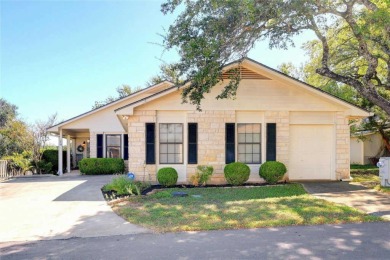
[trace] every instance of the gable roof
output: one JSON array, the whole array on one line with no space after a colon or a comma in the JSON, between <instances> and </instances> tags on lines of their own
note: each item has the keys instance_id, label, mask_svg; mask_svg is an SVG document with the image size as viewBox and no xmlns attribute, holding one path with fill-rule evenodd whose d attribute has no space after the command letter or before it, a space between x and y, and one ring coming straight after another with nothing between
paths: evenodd
<instances>
[{"instance_id":1,"label":"gable roof","mask_svg":"<svg viewBox=\"0 0 390 260\"><path fill-rule=\"evenodd\" d=\"M240 67L240 73L244 73L244 78L251 79L257 79L268 80L272 78L276 78L282 81L286 81L295 85L305 89L312 93L323 97L333 102L341 105L348 108L353 111L356 117L365 117L370 115L370 112L358 106L322 90L297 79L283 73L267 66L252 59L248 58L243 58L243 59L232 62L228 64L224 67L224 71L225 77L223 79L228 77L229 70L238 66ZM183 88L188 85L184 85L182 86L175 86L163 90L150 96L141 99L116 109L115 108L115 112L119 115L132 114L133 108L150 101L159 98L172 92L177 88ZM262 69L263 73L255 72ZM254 67L252 68L248 68L246 67Z\"/></svg>"},{"instance_id":2,"label":"gable roof","mask_svg":"<svg viewBox=\"0 0 390 260\"><path fill-rule=\"evenodd\" d=\"M137 91L125 97L116 100L106 104L100 107L91 110L69 119L61 122L48 128L49 132L53 131L57 131L54 129L70 123L77 120L105 109L109 108L127 100L131 100L144 93L150 93L150 95L153 95L160 92L160 88L164 89L164 86L170 88L175 84L167 80L154 85L153 85Z\"/></svg>"},{"instance_id":3,"label":"gable roof","mask_svg":"<svg viewBox=\"0 0 390 260\"><path fill-rule=\"evenodd\" d=\"M365 112L370 113L370 112L348 101L336 96L321 89L291 76L284 73L278 70L272 68L257 61L250 58L245 58L242 60L247 60L251 62L255 63L274 72L290 79L301 84L303 84L308 87L312 89L320 92L328 96L339 100L352 106ZM236 64L241 61L236 61L226 65L228 66L232 64Z\"/></svg>"},{"instance_id":4,"label":"gable roof","mask_svg":"<svg viewBox=\"0 0 390 260\"><path fill-rule=\"evenodd\" d=\"M230 69L235 68L239 66L242 79L256 79L263 80L278 79L305 89L314 94L324 97L329 100L348 108L354 113L356 117L365 117L371 115L368 111L363 109L358 106L304 82L265 65L259 62L249 58L245 58L231 62L224 67L222 79L228 79ZM173 83L169 81L165 81L160 83L153 85L135 92L130 95L111 102L103 106L89 111L59 123L47 129L50 132L57 132L59 127L60 127L98 112L102 110L110 108L124 102L129 101L129 103L113 110L117 116L132 114L133 108L156 99L160 98L181 88L186 88L188 84L177 86ZM147 96L140 97L143 93Z\"/></svg>"}]
</instances>

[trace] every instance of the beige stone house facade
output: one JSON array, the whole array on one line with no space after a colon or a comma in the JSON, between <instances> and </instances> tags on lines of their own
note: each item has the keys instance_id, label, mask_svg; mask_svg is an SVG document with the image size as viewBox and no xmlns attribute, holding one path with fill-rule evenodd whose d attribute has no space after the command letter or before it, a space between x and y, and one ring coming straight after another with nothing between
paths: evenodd
<instances>
[{"instance_id":1,"label":"beige stone house facade","mask_svg":"<svg viewBox=\"0 0 390 260\"><path fill-rule=\"evenodd\" d=\"M241 81L235 99L219 100L215 99L222 89L226 80L212 89L202 102L202 112L197 111L193 105L181 103L181 90L186 86L175 86L169 82L164 82L140 91L96 110L91 111L52 127L50 131L68 139L73 144L68 153L77 154L72 158L91 157L119 157L125 159L129 171L135 173L137 179L155 181L158 169L164 167L174 167L179 173L179 182L186 183L195 171L197 165L213 165L215 174L211 180L215 183L224 183L223 170L225 164L234 161L240 161L248 164L251 169L250 182L258 182L262 181L258 174L260 164L268 160L277 160L286 164L288 178L292 180L332 180L349 179L350 147L349 119L367 117L370 113L353 105L276 71L251 59L244 60L226 66L226 70L239 66L241 74ZM59 160L67 160L70 171L70 156ZM87 147L81 153L78 148L83 145Z\"/></svg>"}]
</instances>

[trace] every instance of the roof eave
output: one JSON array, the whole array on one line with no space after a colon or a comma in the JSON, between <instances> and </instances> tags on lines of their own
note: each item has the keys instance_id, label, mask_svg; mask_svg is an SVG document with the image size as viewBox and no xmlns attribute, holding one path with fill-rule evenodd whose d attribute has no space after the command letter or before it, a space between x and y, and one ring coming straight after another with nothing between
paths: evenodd
<instances>
[{"instance_id":1,"label":"roof eave","mask_svg":"<svg viewBox=\"0 0 390 260\"><path fill-rule=\"evenodd\" d=\"M82 118L84 117L100 111L106 109L110 107L126 100L127 99L133 98L148 91L152 90L155 88L159 87L164 84L174 86L174 83L166 80L164 81L159 83L140 90L133 93L128 96L119 99L109 103L103 106L86 112L59 123L47 129L50 132L58 132L59 127L65 125Z\"/></svg>"}]
</instances>

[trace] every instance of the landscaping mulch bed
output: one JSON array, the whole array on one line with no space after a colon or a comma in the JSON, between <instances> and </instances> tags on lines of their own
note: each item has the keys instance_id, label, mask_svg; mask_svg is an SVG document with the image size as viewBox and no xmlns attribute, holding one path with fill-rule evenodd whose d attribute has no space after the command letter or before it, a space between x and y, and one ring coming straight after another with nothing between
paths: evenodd
<instances>
[{"instance_id":1,"label":"landscaping mulch bed","mask_svg":"<svg viewBox=\"0 0 390 260\"><path fill-rule=\"evenodd\" d=\"M246 183L240 186L238 186L227 184L215 185L211 184L204 186L184 185L186 184L172 186L168 187L165 187L161 185L153 185L143 191L142 191L141 195L146 195L154 193L156 191L162 190L167 188L172 189L182 189L203 188L230 188L251 187L270 186L279 185L283 185L290 184L287 182L281 182L276 184L260 183ZM108 201L125 198L132 196L133 195L118 195L116 191L104 191L102 188L101 190L104 198Z\"/></svg>"}]
</instances>

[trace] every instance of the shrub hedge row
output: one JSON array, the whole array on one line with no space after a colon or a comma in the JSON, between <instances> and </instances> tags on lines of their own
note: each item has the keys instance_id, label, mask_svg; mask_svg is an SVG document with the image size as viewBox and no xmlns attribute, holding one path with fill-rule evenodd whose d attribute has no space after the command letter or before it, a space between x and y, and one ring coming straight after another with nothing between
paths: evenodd
<instances>
[{"instance_id":1,"label":"shrub hedge row","mask_svg":"<svg viewBox=\"0 0 390 260\"><path fill-rule=\"evenodd\" d=\"M224 176L227 183L235 186L243 184L248 181L250 174L250 170L249 166L244 163L240 162L232 162L234 163L227 164L224 169ZM274 184L281 180L284 175L287 171L286 167L283 163L276 161L267 161L260 166L259 173L260 177L264 179L267 183ZM157 179L159 183L163 186L173 186L177 183L178 177L178 173L174 168L170 167L166 167L160 169L157 174ZM199 180L200 176L192 175L191 180L194 185L199 185ZM213 171L213 167L201 166L197 167L203 167L205 171L208 169L211 173L206 175L209 179ZM201 184L205 184L207 180L201 182Z\"/></svg>"},{"instance_id":2,"label":"shrub hedge row","mask_svg":"<svg viewBox=\"0 0 390 260\"><path fill-rule=\"evenodd\" d=\"M83 158L79 163L79 167L81 174L92 175L117 174L121 174L125 172L125 164L123 159L117 158Z\"/></svg>"}]
</instances>

